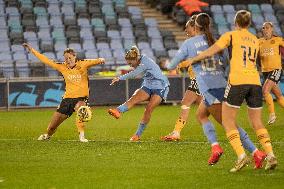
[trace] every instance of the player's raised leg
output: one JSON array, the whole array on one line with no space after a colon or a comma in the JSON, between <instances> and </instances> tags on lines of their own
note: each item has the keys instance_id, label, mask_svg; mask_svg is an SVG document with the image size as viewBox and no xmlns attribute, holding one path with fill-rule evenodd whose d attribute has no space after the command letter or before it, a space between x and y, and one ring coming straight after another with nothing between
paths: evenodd
<instances>
[{"instance_id":1,"label":"player's raised leg","mask_svg":"<svg viewBox=\"0 0 284 189\"><path fill-rule=\"evenodd\" d=\"M121 115L121 113L123 113L127 111L133 107L135 105L141 102L148 100L149 96L150 97L148 93L146 92L141 88L139 89L137 89L129 100L123 104L117 107L118 108L110 109L109 108L108 113L117 119L119 119Z\"/></svg>"},{"instance_id":2,"label":"player's raised leg","mask_svg":"<svg viewBox=\"0 0 284 189\"><path fill-rule=\"evenodd\" d=\"M50 138L55 132L57 128L62 122L68 118L68 116L64 114L57 112L55 112L52 117L47 129L47 132L46 133L39 136L38 139L39 140L46 140L50 139Z\"/></svg>"}]
</instances>

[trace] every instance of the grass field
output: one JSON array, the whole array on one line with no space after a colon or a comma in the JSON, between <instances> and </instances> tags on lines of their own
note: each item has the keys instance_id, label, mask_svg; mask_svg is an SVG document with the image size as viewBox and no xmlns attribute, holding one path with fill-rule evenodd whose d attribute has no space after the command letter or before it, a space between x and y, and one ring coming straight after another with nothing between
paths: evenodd
<instances>
[{"instance_id":1,"label":"grass field","mask_svg":"<svg viewBox=\"0 0 284 189\"><path fill-rule=\"evenodd\" d=\"M284 110L276 106L278 119L276 123L268 128L274 144L274 150L280 164L275 171L254 170L252 165L235 174L229 173L229 169L233 166L236 157L226 139L222 128L216 125L219 140L225 151L219 163L214 166L208 166L207 161L210 149L201 129L193 115L196 109L192 108L189 121L182 133L182 142L163 142L159 140L160 136L167 134L171 131L180 109L179 106L161 106L156 109L148 128L144 132L141 142L135 143L129 142L129 137L135 132L137 124L143 112L143 107L139 106L124 115L120 120L115 120L106 114L107 107L99 107L94 109L94 119L87 124L86 133L87 138L93 140L88 143L81 143L77 141L77 134L73 116L63 123L51 140L47 142L36 141L37 137L44 132L54 110L22 110L11 112L0 112L0 188L44 188L48 189L75 188L197 188L259 188L283 188L284 168L284 129ZM239 121L251 136L252 140L256 142L256 138L248 123L245 108L240 110ZM267 109L264 108L264 120L267 121Z\"/></svg>"}]
</instances>

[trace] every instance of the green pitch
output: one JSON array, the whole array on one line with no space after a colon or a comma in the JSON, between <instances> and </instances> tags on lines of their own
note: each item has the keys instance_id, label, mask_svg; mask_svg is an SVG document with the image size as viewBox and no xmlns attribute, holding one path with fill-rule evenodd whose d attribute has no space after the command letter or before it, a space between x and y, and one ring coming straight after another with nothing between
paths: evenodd
<instances>
[{"instance_id":1,"label":"green pitch","mask_svg":"<svg viewBox=\"0 0 284 189\"><path fill-rule=\"evenodd\" d=\"M48 189L75 188L174 188L224 188L228 189L237 188L283 188L284 168L284 129L284 110L276 105L278 120L273 126L267 127L274 143L274 150L280 164L275 171L254 170L252 165L235 174L229 173L229 169L233 166L236 157L227 141L223 130L220 126L216 125L219 140L225 151L219 163L214 166L208 166L207 161L210 151L210 147L206 141L201 128L194 117L196 108L192 108L188 123L182 133L182 142L163 142L159 140L160 136L167 134L171 131L180 110L180 106L160 106L154 111L152 119L142 138L141 142L135 143L129 142L129 138L135 131L143 112L143 106L136 107L125 114L118 121L106 114L107 107L93 108L94 119L87 124L86 131L87 138L94 141L87 143L79 143L74 122L74 115L61 125L52 139L46 142L36 141L37 137L44 132L54 110L23 110L11 112L0 112L0 188L44 188ZM247 120L246 109L242 108L240 112L239 121L251 136L252 140L256 141L255 135ZM265 107L263 118L266 122L268 114Z\"/></svg>"}]
</instances>

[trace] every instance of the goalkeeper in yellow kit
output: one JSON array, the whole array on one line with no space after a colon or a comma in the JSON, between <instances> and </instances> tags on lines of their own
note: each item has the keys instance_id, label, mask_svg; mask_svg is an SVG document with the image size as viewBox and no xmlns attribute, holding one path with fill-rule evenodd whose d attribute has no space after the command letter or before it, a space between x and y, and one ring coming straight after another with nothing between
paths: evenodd
<instances>
[{"instance_id":1,"label":"goalkeeper in yellow kit","mask_svg":"<svg viewBox=\"0 0 284 189\"><path fill-rule=\"evenodd\" d=\"M88 142L84 134L84 122L89 121L92 115L90 108L88 106L89 89L88 74L88 68L95 65L100 64L104 64L105 60L103 58L93 59L77 60L75 50L68 48L63 53L65 59L63 64L58 64L54 61L49 59L34 49L28 44L24 43L23 45L26 49L37 57L40 61L49 66L55 69L60 72L63 76L66 86L65 92L62 100L57 110L53 115L47 129L47 132L39 136L38 140L48 140L55 132L58 126L65 120L69 117L76 111L77 115L76 120L76 125L78 129L79 135L79 140L82 142Z\"/></svg>"}]
</instances>

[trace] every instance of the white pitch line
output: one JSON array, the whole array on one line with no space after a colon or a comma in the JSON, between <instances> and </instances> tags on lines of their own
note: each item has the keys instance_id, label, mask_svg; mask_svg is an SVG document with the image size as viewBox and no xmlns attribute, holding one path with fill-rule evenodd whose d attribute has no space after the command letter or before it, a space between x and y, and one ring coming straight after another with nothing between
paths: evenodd
<instances>
[{"instance_id":1,"label":"white pitch line","mask_svg":"<svg viewBox=\"0 0 284 189\"><path fill-rule=\"evenodd\" d=\"M120 143L153 143L157 142L172 143L206 143L208 142L202 141L176 141L178 142L157 141L149 140L134 142L126 140L89 140L89 142L109 142L113 143L117 142ZM37 141L36 139L0 139L0 141ZM49 140L49 141L60 142L79 142L79 140L62 140L58 139L52 140L53 139ZM38 141L40 142L45 142L45 141Z\"/></svg>"},{"instance_id":2,"label":"white pitch line","mask_svg":"<svg viewBox=\"0 0 284 189\"><path fill-rule=\"evenodd\" d=\"M149 140L134 142L126 140L89 140L89 142L105 142L116 143L114 142L123 143L158 143L156 142L165 143L172 143L189 144L200 144L209 143L206 141L159 141ZM0 141L37 141L36 139L7 139L3 138L5 139L0 139ZM79 142L79 140L62 140L58 139L52 140L52 139L48 141L61 142ZM272 142L272 144L284 144L284 141L274 141L276 142ZM219 143L227 143L223 141L222 141ZM45 142L43 141L38 141L40 142Z\"/></svg>"}]
</instances>

